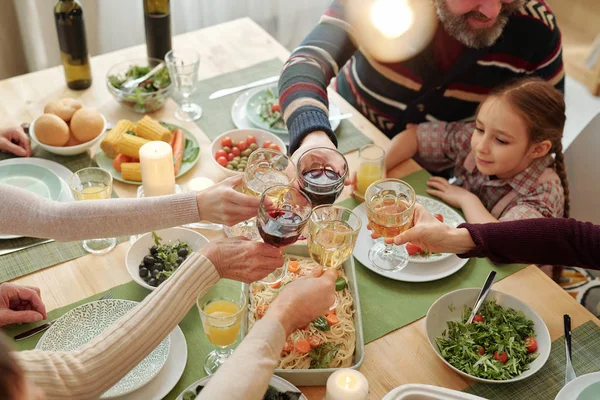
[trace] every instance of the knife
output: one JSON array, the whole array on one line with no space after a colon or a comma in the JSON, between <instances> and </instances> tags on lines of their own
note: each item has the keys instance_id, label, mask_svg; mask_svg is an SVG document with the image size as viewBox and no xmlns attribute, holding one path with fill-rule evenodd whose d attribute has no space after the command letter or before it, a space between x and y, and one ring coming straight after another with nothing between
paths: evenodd
<instances>
[{"instance_id":1,"label":"knife","mask_svg":"<svg viewBox=\"0 0 600 400\"><path fill-rule=\"evenodd\" d=\"M566 357L565 380L565 385L571 381L576 378L576 374L573 368L572 363L571 338L572 340L571 325L571 319L568 314L564 314L564 325L565 345Z\"/></svg>"},{"instance_id":2,"label":"knife","mask_svg":"<svg viewBox=\"0 0 600 400\"><path fill-rule=\"evenodd\" d=\"M278 81L279 77L278 75L263 79L250 83L243 85L235 87L223 89L216 91L209 96L210 101L211 100L226 96L243 90L271 83Z\"/></svg>"},{"instance_id":3,"label":"knife","mask_svg":"<svg viewBox=\"0 0 600 400\"><path fill-rule=\"evenodd\" d=\"M46 323L35 328L33 328L20 334L15 336L13 340L18 341L23 340L31 337L49 328L56 320L53 320L53 321Z\"/></svg>"},{"instance_id":4,"label":"knife","mask_svg":"<svg viewBox=\"0 0 600 400\"><path fill-rule=\"evenodd\" d=\"M48 239L42 241L22 246L14 248L8 249L0 250L0 256L23 250L29 248L40 245L52 242L54 242L54 239Z\"/></svg>"}]
</instances>

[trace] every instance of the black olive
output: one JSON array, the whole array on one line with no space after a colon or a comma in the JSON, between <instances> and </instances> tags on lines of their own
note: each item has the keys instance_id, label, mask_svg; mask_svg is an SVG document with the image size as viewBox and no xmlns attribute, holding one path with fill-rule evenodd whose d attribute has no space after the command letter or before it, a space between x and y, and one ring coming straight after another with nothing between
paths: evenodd
<instances>
[{"instance_id":1,"label":"black olive","mask_svg":"<svg viewBox=\"0 0 600 400\"><path fill-rule=\"evenodd\" d=\"M142 267L142 268L139 269L139 276L143 278L147 276L149 272L147 268Z\"/></svg>"},{"instance_id":2,"label":"black olive","mask_svg":"<svg viewBox=\"0 0 600 400\"><path fill-rule=\"evenodd\" d=\"M182 257L178 257L177 262L178 267L180 265L184 262L185 259Z\"/></svg>"},{"instance_id":3,"label":"black olive","mask_svg":"<svg viewBox=\"0 0 600 400\"><path fill-rule=\"evenodd\" d=\"M188 254L188 250L185 248L180 248L178 251L178 256L181 257L186 258Z\"/></svg>"},{"instance_id":4,"label":"black olive","mask_svg":"<svg viewBox=\"0 0 600 400\"><path fill-rule=\"evenodd\" d=\"M153 256L149 255L148 255L144 257L143 261L146 266L150 267L154 265L155 259Z\"/></svg>"},{"instance_id":5,"label":"black olive","mask_svg":"<svg viewBox=\"0 0 600 400\"><path fill-rule=\"evenodd\" d=\"M159 261L156 261L153 268L159 270L159 271L163 271L165 268L163 263Z\"/></svg>"},{"instance_id":6,"label":"black olive","mask_svg":"<svg viewBox=\"0 0 600 400\"><path fill-rule=\"evenodd\" d=\"M155 245L150 248L150 252L152 255L156 255L158 252L158 247Z\"/></svg>"},{"instance_id":7,"label":"black olive","mask_svg":"<svg viewBox=\"0 0 600 400\"><path fill-rule=\"evenodd\" d=\"M156 278L160 272L158 269L153 269L151 272L151 276L154 278Z\"/></svg>"},{"instance_id":8,"label":"black olive","mask_svg":"<svg viewBox=\"0 0 600 400\"><path fill-rule=\"evenodd\" d=\"M167 278L163 273L158 280L159 284L163 283Z\"/></svg>"},{"instance_id":9,"label":"black olive","mask_svg":"<svg viewBox=\"0 0 600 400\"><path fill-rule=\"evenodd\" d=\"M139 265L139 269L145 268L146 266L144 262L142 261Z\"/></svg>"},{"instance_id":10,"label":"black olive","mask_svg":"<svg viewBox=\"0 0 600 400\"><path fill-rule=\"evenodd\" d=\"M148 280L148 284L151 286L156 287L158 286L158 281L154 278L152 278Z\"/></svg>"}]
</instances>

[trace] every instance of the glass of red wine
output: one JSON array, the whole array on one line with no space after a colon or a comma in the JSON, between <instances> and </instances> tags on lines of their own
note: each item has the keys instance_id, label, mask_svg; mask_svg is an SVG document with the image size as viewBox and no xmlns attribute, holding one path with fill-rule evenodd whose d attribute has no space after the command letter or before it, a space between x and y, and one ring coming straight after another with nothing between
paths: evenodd
<instances>
[{"instance_id":1,"label":"glass of red wine","mask_svg":"<svg viewBox=\"0 0 600 400\"><path fill-rule=\"evenodd\" d=\"M307 151L301 155L297 163L298 177L299 188L308 196L314 206L334 203L341 193L344 187L344 183L348 172L348 165L346 159L341 153L334 149L325 147L317 147Z\"/></svg>"},{"instance_id":2,"label":"glass of red wine","mask_svg":"<svg viewBox=\"0 0 600 400\"><path fill-rule=\"evenodd\" d=\"M296 242L309 220L312 210L312 205L310 199L303 193L297 189L290 186L282 185L277 185L269 188L263 192L260 198L260 202L257 219L258 231L263 240L266 244L276 248L288 246ZM283 266L272 273L259 282L267 284L272 284L280 282L287 275L287 263Z\"/></svg>"}]
</instances>

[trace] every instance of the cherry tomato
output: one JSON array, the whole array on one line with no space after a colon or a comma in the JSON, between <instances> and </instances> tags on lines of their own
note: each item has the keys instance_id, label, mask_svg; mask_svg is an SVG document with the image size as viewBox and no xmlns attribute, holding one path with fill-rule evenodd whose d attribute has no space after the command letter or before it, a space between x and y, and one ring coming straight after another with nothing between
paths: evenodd
<instances>
[{"instance_id":1,"label":"cherry tomato","mask_svg":"<svg viewBox=\"0 0 600 400\"><path fill-rule=\"evenodd\" d=\"M410 256L418 254L421 254L423 250L418 246L411 243L407 243L406 245L406 249L409 255Z\"/></svg>"},{"instance_id":2,"label":"cherry tomato","mask_svg":"<svg viewBox=\"0 0 600 400\"><path fill-rule=\"evenodd\" d=\"M439 214L436 214L433 216L441 222L444 222L444 218L443 215Z\"/></svg>"},{"instance_id":3,"label":"cherry tomato","mask_svg":"<svg viewBox=\"0 0 600 400\"><path fill-rule=\"evenodd\" d=\"M526 337L525 340L525 345L529 353L533 353L537 351L537 347L538 348L536 339L533 337Z\"/></svg>"},{"instance_id":4,"label":"cherry tomato","mask_svg":"<svg viewBox=\"0 0 600 400\"><path fill-rule=\"evenodd\" d=\"M248 136L247 137L246 141L248 144L249 145L253 143L256 143L257 141L255 137L250 135Z\"/></svg>"},{"instance_id":5,"label":"cherry tomato","mask_svg":"<svg viewBox=\"0 0 600 400\"><path fill-rule=\"evenodd\" d=\"M273 112L281 112L281 108L279 104L275 103L271 105L273 106L271 107Z\"/></svg>"},{"instance_id":6,"label":"cherry tomato","mask_svg":"<svg viewBox=\"0 0 600 400\"><path fill-rule=\"evenodd\" d=\"M485 353L485 349L482 345L479 349L479 353L480 355L484 355Z\"/></svg>"},{"instance_id":7,"label":"cherry tomato","mask_svg":"<svg viewBox=\"0 0 600 400\"><path fill-rule=\"evenodd\" d=\"M284 347L282 350L282 354L288 354L292 352L294 345L293 341L289 340L286 340Z\"/></svg>"},{"instance_id":8,"label":"cherry tomato","mask_svg":"<svg viewBox=\"0 0 600 400\"><path fill-rule=\"evenodd\" d=\"M484 322L484 317L482 315L478 314L476 314L473 319L473 323L480 323Z\"/></svg>"},{"instance_id":9,"label":"cherry tomato","mask_svg":"<svg viewBox=\"0 0 600 400\"><path fill-rule=\"evenodd\" d=\"M315 348L322 344L322 339L318 336L309 335L308 338L309 343L311 347L312 348L314 349Z\"/></svg>"},{"instance_id":10,"label":"cherry tomato","mask_svg":"<svg viewBox=\"0 0 600 400\"><path fill-rule=\"evenodd\" d=\"M216 159L217 163L222 166L225 167L227 165L228 161L226 157L221 156Z\"/></svg>"},{"instance_id":11,"label":"cherry tomato","mask_svg":"<svg viewBox=\"0 0 600 400\"><path fill-rule=\"evenodd\" d=\"M215 154L215 159L218 159L220 157L226 157L227 155L227 153L226 152L222 150L218 150Z\"/></svg>"},{"instance_id":12,"label":"cherry tomato","mask_svg":"<svg viewBox=\"0 0 600 400\"><path fill-rule=\"evenodd\" d=\"M276 144L275 143L271 143L269 147L269 148L279 151L281 151L280 147Z\"/></svg>"},{"instance_id":13,"label":"cherry tomato","mask_svg":"<svg viewBox=\"0 0 600 400\"><path fill-rule=\"evenodd\" d=\"M499 353L500 352L496 351L494 353L494 357L495 359L505 365L508 360L508 356L507 353L503 351Z\"/></svg>"},{"instance_id":14,"label":"cherry tomato","mask_svg":"<svg viewBox=\"0 0 600 400\"><path fill-rule=\"evenodd\" d=\"M225 137L221 139L221 145L224 147L232 147L232 139L229 137Z\"/></svg>"},{"instance_id":15,"label":"cherry tomato","mask_svg":"<svg viewBox=\"0 0 600 400\"><path fill-rule=\"evenodd\" d=\"M240 156L242 149L241 149L238 147L232 147L231 152L229 152L235 156Z\"/></svg>"},{"instance_id":16,"label":"cherry tomato","mask_svg":"<svg viewBox=\"0 0 600 400\"><path fill-rule=\"evenodd\" d=\"M248 148L248 143L245 141L239 141L237 145L242 152Z\"/></svg>"},{"instance_id":17,"label":"cherry tomato","mask_svg":"<svg viewBox=\"0 0 600 400\"><path fill-rule=\"evenodd\" d=\"M273 142L266 140L268 141L263 142L263 143L262 147L265 148L270 148L270 147L272 143Z\"/></svg>"},{"instance_id":18,"label":"cherry tomato","mask_svg":"<svg viewBox=\"0 0 600 400\"><path fill-rule=\"evenodd\" d=\"M232 152L231 152L227 154L227 160L229 161L233 161L233 160L235 156Z\"/></svg>"}]
</instances>

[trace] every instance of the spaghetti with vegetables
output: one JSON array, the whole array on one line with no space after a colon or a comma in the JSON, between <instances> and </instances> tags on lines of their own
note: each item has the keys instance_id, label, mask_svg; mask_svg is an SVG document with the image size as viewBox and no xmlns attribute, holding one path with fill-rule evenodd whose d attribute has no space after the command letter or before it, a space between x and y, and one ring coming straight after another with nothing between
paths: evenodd
<instances>
[{"instance_id":1,"label":"spaghetti with vegetables","mask_svg":"<svg viewBox=\"0 0 600 400\"><path fill-rule=\"evenodd\" d=\"M347 279L344 273L340 268L336 282L337 307L326 315L316 319L306 326L296 330L287 338L286 343L282 351L279 369L307 369L340 368L350 367L353 362L356 340L356 332L354 322L354 304L353 299L348 288ZM305 275L309 274L318 265L309 258L288 256L288 273L281 283L273 284L253 283L251 287L249 313L250 329L266 312L269 306L286 284Z\"/></svg>"}]
</instances>

